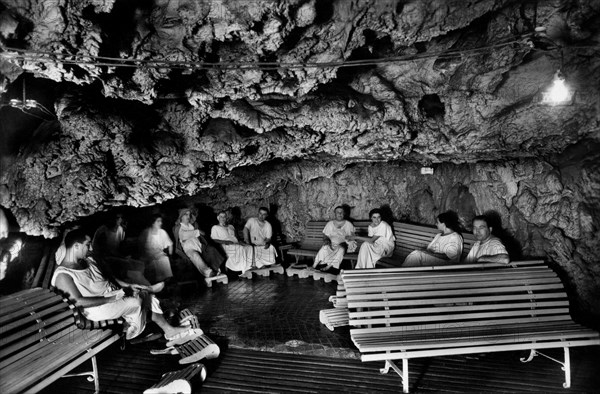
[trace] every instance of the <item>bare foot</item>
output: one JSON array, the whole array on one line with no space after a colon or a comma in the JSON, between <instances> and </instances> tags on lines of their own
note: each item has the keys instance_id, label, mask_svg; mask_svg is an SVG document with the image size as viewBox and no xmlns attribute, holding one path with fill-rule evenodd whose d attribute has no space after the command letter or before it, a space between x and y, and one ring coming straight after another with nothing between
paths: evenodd
<instances>
[{"instance_id":1,"label":"bare foot","mask_svg":"<svg viewBox=\"0 0 600 394\"><path fill-rule=\"evenodd\" d=\"M150 286L149 287L149 291L153 293L157 293L161 292L164 288L165 287L165 283L163 282L159 282L155 284Z\"/></svg>"}]
</instances>

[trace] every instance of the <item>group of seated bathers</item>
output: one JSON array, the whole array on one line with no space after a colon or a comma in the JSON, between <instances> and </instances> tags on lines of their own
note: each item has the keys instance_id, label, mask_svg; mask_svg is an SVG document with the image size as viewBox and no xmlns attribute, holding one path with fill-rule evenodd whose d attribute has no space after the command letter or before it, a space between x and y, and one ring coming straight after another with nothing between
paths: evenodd
<instances>
[{"instance_id":1,"label":"group of seated bathers","mask_svg":"<svg viewBox=\"0 0 600 394\"><path fill-rule=\"evenodd\" d=\"M378 209L372 210L369 214L371 221L368 227L368 237L355 235L355 229L351 222L344 217L344 208L339 206L334 209L334 220L329 221L323 230L324 238L324 244L317 253L312 268L332 273L338 272L346 251L353 252L357 247L356 240L363 241L358 253L356 268L361 269L375 268L377 261L384 257L392 256L395 246L395 238L394 233L390 225L382 219L382 212ZM422 266L428 266L459 263L463 248L463 239L460 233L460 228L457 215L452 212L446 212L437 216L436 225L440 233L436 235L429 245L424 250L416 250L409 254L403 263L401 267ZM486 262L509 263L509 257L505 247L499 239L492 234L492 228L489 224L489 219L484 216L477 216L472 219L473 231L476 240L464 263Z\"/></svg>"}]
</instances>

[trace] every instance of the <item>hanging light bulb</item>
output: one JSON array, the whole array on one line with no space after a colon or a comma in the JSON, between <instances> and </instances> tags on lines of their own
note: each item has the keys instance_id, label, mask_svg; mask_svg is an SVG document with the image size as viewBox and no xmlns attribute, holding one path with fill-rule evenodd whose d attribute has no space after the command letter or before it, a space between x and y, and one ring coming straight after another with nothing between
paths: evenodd
<instances>
[{"instance_id":1,"label":"hanging light bulb","mask_svg":"<svg viewBox=\"0 0 600 394\"><path fill-rule=\"evenodd\" d=\"M543 94L543 102L547 104L554 105L562 104L566 103L570 101L572 96L570 91L565 83L565 78L559 70L555 73L552 86L545 92Z\"/></svg>"}]
</instances>

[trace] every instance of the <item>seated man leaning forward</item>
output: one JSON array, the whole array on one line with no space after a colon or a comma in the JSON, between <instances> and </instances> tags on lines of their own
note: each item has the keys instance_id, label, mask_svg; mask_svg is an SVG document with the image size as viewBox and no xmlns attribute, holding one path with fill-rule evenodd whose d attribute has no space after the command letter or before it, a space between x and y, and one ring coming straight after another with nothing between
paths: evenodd
<instances>
[{"instance_id":1,"label":"seated man leaning forward","mask_svg":"<svg viewBox=\"0 0 600 394\"><path fill-rule=\"evenodd\" d=\"M313 268L325 271L332 269L339 270L345 252L348 246L347 241L350 237L354 235L355 231L354 225L344 218L344 211L343 207L339 206L334 209L335 219L327 223L323 230L324 244L317 253L314 263Z\"/></svg>"},{"instance_id":2,"label":"seated man leaning forward","mask_svg":"<svg viewBox=\"0 0 600 394\"><path fill-rule=\"evenodd\" d=\"M368 227L368 237L363 237L355 236L351 238L365 241L360 248L357 260L356 269L364 269L375 268L376 262L383 257L387 257L393 253L395 245L395 238L391 226L382 219L381 211L378 209L373 209L369 214L372 222Z\"/></svg>"},{"instance_id":3,"label":"seated man leaning forward","mask_svg":"<svg viewBox=\"0 0 600 394\"><path fill-rule=\"evenodd\" d=\"M465 263L500 263L507 264L510 262L508 253L505 247L500 240L500 239L492 235L492 227L489 226L488 219L484 216L477 216L473 218L473 233L477 241L474 244L465 260Z\"/></svg>"},{"instance_id":4,"label":"seated man leaning forward","mask_svg":"<svg viewBox=\"0 0 600 394\"><path fill-rule=\"evenodd\" d=\"M275 264L277 255L276 250L271 243L272 234L272 226L266 219L269 213L268 209L262 206L259 210L257 218L250 218L245 225L243 232L244 232L244 242L253 246L252 251L252 266L258 268Z\"/></svg>"},{"instance_id":5,"label":"seated man leaning forward","mask_svg":"<svg viewBox=\"0 0 600 394\"><path fill-rule=\"evenodd\" d=\"M183 343L202 335L202 331L198 329L190 329L186 327L173 327L165 319L158 300L151 294L155 289L151 286L133 285L117 280L118 285L109 280L101 271L93 260L88 255L91 238L82 230L78 229L72 231L65 237L66 257L54 273L51 284L64 292L68 293L71 300L81 307L86 318L93 321L122 318L126 321L125 332L127 339L132 339L140 335L144 330L146 323L147 305L151 310L151 318L164 332L165 338L175 344ZM125 296L125 290L133 295Z\"/></svg>"}]
</instances>

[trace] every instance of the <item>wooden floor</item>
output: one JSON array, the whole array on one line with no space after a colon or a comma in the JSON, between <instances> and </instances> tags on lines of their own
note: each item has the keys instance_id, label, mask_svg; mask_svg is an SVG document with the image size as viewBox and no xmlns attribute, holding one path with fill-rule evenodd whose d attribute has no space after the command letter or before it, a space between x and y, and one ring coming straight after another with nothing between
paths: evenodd
<instances>
[{"instance_id":1,"label":"wooden floor","mask_svg":"<svg viewBox=\"0 0 600 394\"><path fill-rule=\"evenodd\" d=\"M213 393L231 392L258 393L285 393L289 392L318 393L344 392L349 393L396 393L401 390L400 379L394 374L380 375L378 370L383 363L362 363L356 360L264 352L242 349L225 349L219 359L205 362L208 370L208 379L202 384L194 382L194 392ZM562 389L563 375L559 365L538 356L531 363L523 364L517 360L521 353L509 352L468 356L459 356L412 360L409 365L411 392L480 392L497 393L501 392L560 393L566 394L600 392L600 377L598 373L600 362L600 349L572 349L572 388ZM145 344L131 347L122 352L116 346L99 355L101 393L139 393L156 383L163 372L184 368L177 364L177 356L151 356L148 350L156 345ZM58 381L47 389L45 393L93 393L93 384L82 378L66 378ZM549 354L559 357L561 352L553 349Z\"/></svg>"}]
</instances>

